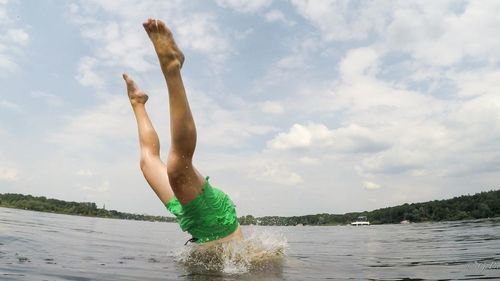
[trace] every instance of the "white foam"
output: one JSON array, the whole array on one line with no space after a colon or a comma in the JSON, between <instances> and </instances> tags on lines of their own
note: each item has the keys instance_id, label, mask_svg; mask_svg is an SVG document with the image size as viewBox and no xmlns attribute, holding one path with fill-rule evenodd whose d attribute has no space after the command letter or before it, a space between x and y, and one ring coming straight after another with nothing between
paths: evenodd
<instances>
[{"instance_id":1,"label":"white foam","mask_svg":"<svg viewBox=\"0 0 500 281\"><path fill-rule=\"evenodd\" d=\"M246 236L244 240L240 241L232 241L212 246L208 248L197 247L197 245L192 244L176 250L174 255L176 261L184 265L191 272L198 273L202 272L205 273L209 272L229 274L240 274L252 271L259 271L271 269L275 269L281 266L288 245L286 239L282 234L259 228L246 229Z\"/></svg>"}]
</instances>

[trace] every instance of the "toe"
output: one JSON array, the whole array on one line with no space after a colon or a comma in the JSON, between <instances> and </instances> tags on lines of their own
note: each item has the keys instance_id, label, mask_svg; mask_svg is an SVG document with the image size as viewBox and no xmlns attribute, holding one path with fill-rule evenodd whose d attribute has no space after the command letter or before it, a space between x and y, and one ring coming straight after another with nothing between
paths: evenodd
<instances>
[{"instance_id":1,"label":"toe","mask_svg":"<svg viewBox=\"0 0 500 281\"><path fill-rule=\"evenodd\" d=\"M124 73L123 73L122 75L124 80L127 82L131 79L129 77L128 74Z\"/></svg>"},{"instance_id":2,"label":"toe","mask_svg":"<svg viewBox=\"0 0 500 281\"><path fill-rule=\"evenodd\" d=\"M148 33L152 32L153 30L154 22L155 21L150 18L145 22L144 21L143 26Z\"/></svg>"},{"instance_id":3,"label":"toe","mask_svg":"<svg viewBox=\"0 0 500 281\"><path fill-rule=\"evenodd\" d=\"M150 21L143 23L143 26L147 33L150 33L151 31L150 25L149 22Z\"/></svg>"},{"instance_id":4,"label":"toe","mask_svg":"<svg viewBox=\"0 0 500 281\"><path fill-rule=\"evenodd\" d=\"M156 20L154 19L150 19L152 18L148 19L148 25L150 30L154 30L156 24Z\"/></svg>"},{"instance_id":5,"label":"toe","mask_svg":"<svg viewBox=\"0 0 500 281\"><path fill-rule=\"evenodd\" d=\"M161 20L157 20L157 27L158 31L163 33L164 32L168 30L166 27L166 26Z\"/></svg>"},{"instance_id":6,"label":"toe","mask_svg":"<svg viewBox=\"0 0 500 281\"><path fill-rule=\"evenodd\" d=\"M136 84L127 74L123 74L123 77L126 83L127 87L128 90L132 90L132 91L137 89L137 85Z\"/></svg>"},{"instance_id":7,"label":"toe","mask_svg":"<svg viewBox=\"0 0 500 281\"><path fill-rule=\"evenodd\" d=\"M153 20L153 22L151 26L151 28L154 32L158 32L158 25L157 20Z\"/></svg>"}]
</instances>

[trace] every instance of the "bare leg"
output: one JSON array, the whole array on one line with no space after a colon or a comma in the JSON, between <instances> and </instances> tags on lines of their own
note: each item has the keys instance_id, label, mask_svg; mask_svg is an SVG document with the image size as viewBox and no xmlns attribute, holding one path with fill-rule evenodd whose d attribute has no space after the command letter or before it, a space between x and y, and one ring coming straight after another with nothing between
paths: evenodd
<instances>
[{"instance_id":1,"label":"bare leg","mask_svg":"<svg viewBox=\"0 0 500 281\"><path fill-rule=\"evenodd\" d=\"M134 81L125 74L123 76L126 83L128 95L136 118L138 129L141 152L140 166L146 180L162 202L165 204L173 198L174 194L168 180L167 169L166 165L161 161L159 153L160 148L159 141L156 131L154 129L145 109L145 104L148 99L148 96L138 88Z\"/></svg>"},{"instance_id":2,"label":"bare leg","mask_svg":"<svg viewBox=\"0 0 500 281\"><path fill-rule=\"evenodd\" d=\"M170 31L162 21L149 19L143 25L154 46L159 59L162 71L166 80L169 96L170 112L171 146L168 157L167 166L168 176L170 184L177 198L182 204L186 204L195 198L201 191L204 179L192 164L193 157L196 145L196 127L189 106L180 71L184 60L184 56L177 46Z\"/></svg>"}]
</instances>

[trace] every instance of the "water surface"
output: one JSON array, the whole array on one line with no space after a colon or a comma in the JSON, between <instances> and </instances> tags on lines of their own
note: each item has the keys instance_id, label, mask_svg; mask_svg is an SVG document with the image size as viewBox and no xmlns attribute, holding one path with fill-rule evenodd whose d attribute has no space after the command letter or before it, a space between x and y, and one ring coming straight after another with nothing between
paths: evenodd
<instances>
[{"instance_id":1,"label":"water surface","mask_svg":"<svg viewBox=\"0 0 500 281\"><path fill-rule=\"evenodd\" d=\"M364 227L338 226L326 227L243 227L245 234L270 246L286 246L284 258L259 268L234 268L230 266L218 272L194 270L180 261L188 249L182 244L190 237L180 231L178 225L171 223L146 222L80 217L0 208L0 280L252 280L429 280L477 280L481 279L500 280L500 219L399 225L383 225Z\"/></svg>"}]
</instances>

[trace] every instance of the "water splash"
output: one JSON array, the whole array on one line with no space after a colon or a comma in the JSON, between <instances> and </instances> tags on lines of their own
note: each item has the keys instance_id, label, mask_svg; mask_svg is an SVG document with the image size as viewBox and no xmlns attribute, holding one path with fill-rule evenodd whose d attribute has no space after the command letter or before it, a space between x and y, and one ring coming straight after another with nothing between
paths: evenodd
<instances>
[{"instance_id":1,"label":"water splash","mask_svg":"<svg viewBox=\"0 0 500 281\"><path fill-rule=\"evenodd\" d=\"M211 273L240 274L258 271L264 271L280 269L288 246L286 238L281 234L265 230L250 229L246 231L246 236L245 240L239 241L232 241L219 244L205 248L194 244L178 249L175 254L175 260L186 267L187 270L192 273Z\"/></svg>"}]
</instances>

